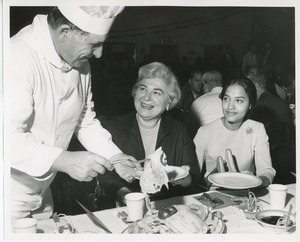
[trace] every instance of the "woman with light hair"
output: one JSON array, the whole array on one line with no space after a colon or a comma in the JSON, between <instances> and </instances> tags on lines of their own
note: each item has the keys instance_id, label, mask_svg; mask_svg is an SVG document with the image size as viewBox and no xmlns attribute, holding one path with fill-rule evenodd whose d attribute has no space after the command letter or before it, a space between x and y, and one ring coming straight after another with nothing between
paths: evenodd
<instances>
[{"instance_id":1,"label":"woman with light hair","mask_svg":"<svg viewBox=\"0 0 300 242\"><path fill-rule=\"evenodd\" d=\"M125 115L109 123L106 127L111 133L115 144L126 153L131 155L138 159L142 159L146 158L161 146L167 157L167 161L168 165L179 166L184 168L189 172L188 176L175 182L171 182L173 186L169 186L169 190L164 187L159 193L149 197L153 200L192 193L197 191L196 187L200 178L197 160L192 140L188 134L184 125L180 122L170 117L166 111L172 109L177 103L180 98L180 90L177 79L171 70L162 63L156 62L140 67L137 81L133 87L133 91L134 103L136 111ZM140 191L139 181L137 179L131 184L119 178L116 173L113 171L98 176L98 180L107 193L118 200L125 202L124 196L129 192Z\"/></svg>"}]
</instances>

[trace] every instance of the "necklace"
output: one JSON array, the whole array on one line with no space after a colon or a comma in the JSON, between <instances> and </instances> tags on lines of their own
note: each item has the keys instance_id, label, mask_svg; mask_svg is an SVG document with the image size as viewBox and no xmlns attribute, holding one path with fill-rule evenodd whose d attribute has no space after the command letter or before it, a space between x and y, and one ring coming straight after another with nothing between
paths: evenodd
<instances>
[{"instance_id":1,"label":"necklace","mask_svg":"<svg viewBox=\"0 0 300 242\"><path fill-rule=\"evenodd\" d=\"M136 118L138 122L138 124L141 134L149 136L157 133L160 125L160 119L155 125L151 126L147 126L141 123L137 115Z\"/></svg>"}]
</instances>

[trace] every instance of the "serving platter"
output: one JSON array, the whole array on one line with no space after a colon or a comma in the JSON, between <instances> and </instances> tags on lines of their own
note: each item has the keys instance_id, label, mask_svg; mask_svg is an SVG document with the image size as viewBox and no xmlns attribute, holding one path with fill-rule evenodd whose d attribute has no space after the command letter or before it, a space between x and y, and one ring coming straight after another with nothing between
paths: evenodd
<instances>
[{"instance_id":1,"label":"serving platter","mask_svg":"<svg viewBox=\"0 0 300 242\"><path fill-rule=\"evenodd\" d=\"M187 233L187 231L192 232L190 231L196 232L192 229L191 231L183 225L184 229L176 229L172 231L172 228L182 225L181 223L174 223L175 220L173 220L171 227L168 227L168 218L165 220L158 217L157 214L153 214L147 213L142 220L139 220L128 226L122 233L127 234L131 234L148 233L152 234L154 233L159 234L164 233L162 234L177 233ZM222 218L222 213L218 212L213 212L207 207L203 205L200 206L192 204L190 206L202 220L206 224L207 228L206 234L219 234L226 233L226 227L225 222ZM189 214L181 213L176 219L176 221L183 219L190 219ZM201 234L206 232L200 229L199 232ZM178 211L178 206L183 206L181 205L174 205ZM157 229L161 227L163 229ZM194 210L195 209L201 209L199 210ZM166 229L166 227L171 229ZM193 215L192 217L193 221Z\"/></svg>"},{"instance_id":2,"label":"serving platter","mask_svg":"<svg viewBox=\"0 0 300 242\"><path fill-rule=\"evenodd\" d=\"M277 233L287 233L292 232L295 230L296 226L296 216L292 214L291 213L290 219L293 223L290 225L286 225L283 223L282 225L278 225L274 224L274 220L277 221L278 217L280 217L284 219L285 216L287 216L288 212L280 210L261 210L255 214L255 219L259 224L265 228L273 231Z\"/></svg>"},{"instance_id":3,"label":"serving platter","mask_svg":"<svg viewBox=\"0 0 300 242\"><path fill-rule=\"evenodd\" d=\"M225 221L219 220L216 228L215 231L211 232L211 234L222 234L227 232L225 232L226 230L226 226L224 222ZM125 229L122 233L123 234L134 234L132 227L135 225L131 224L130 226Z\"/></svg>"},{"instance_id":4,"label":"serving platter","mask_svg":"<svg viewBox=\"0 0 300 242\"><path fill-rule=\"evenodd\" d=\"M166 167L166 171L170 182L178 180L185 178L189 174L188 170L184 169L185 168L175 166L167 165ZM137 179L140 179L140 175L138 176L133 176Z\"/></svg>"},{"instance_id":5,"label":"serving platter","mask_svg":"<svg viewBox=\"0 0 300 242\"><path fill-rule=\"evenodd\" d=\"M208 179L213 185L225 188L232 189L247 189L259 186L262 182L261 179L253 175L235 172L223 172L221 173L215 173L208 176Z\"/></svg>"}]
</instances>

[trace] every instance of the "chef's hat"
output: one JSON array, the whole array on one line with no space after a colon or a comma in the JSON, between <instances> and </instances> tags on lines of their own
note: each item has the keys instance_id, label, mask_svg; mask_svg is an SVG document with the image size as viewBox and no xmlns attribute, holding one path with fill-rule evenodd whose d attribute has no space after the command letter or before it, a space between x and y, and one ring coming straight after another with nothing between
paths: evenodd
<instances>
[{"instance_id":1,"label":"chef's hat","mask_svg":"<svg viewBox=\"0 0 300 242\"><path fill-rule=\"evenodd\" d=\"M62 5L57 7L63 15L71 22L79 28L84 31L95 34L100 35L107 35L117 15L123 11L124 7L122 6L84 6L66 5Z\"/></svg>"}]
</instances>

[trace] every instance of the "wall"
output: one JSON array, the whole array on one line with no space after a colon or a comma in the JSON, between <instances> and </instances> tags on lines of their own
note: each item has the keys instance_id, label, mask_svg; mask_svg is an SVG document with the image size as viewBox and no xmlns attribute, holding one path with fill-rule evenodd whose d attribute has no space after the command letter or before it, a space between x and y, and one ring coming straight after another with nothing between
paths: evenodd
<instances>
[{"instance_id":1,"label":"wall","mask_svg":"<svg viewBox=\"0 0 300 242\"><path fill-rule=\"evenodd\" d=\"M178 53L180 56L187 55L191 60L198 56L204 58L204 49L206 45L219 45L223 46L229 44L233 46L238 59L245 50L246 44L250 39L257 41L261 48L266 40L271 40L274 48L278 50L283 63L293 63L295 59L295 23L294 8L266 7L258 7L254 8L246 7L176 7L169 6L165 7L150 7L146 6L132 7L127 7L117 18L111 29L107 42L125 42L134 43L136 50L136 61L140 62L144 53L150 53L150 45L157 45L161 43L161 36L166 36L169 44L178 45ZM11 10L11 33L14 34L22 27L31 22L36 13L46 13L46 8L40 7L13 7Z\"/></svg>"},{"instance_id":2,"label":"wall","mask_svg":"<svg viewBox=\"0 0 300 242\"><path fill-rule=\"evenodd\" d=\"M194 58L197 56L204 57L204 45L224 45L229 44L233 46L236 52L237 57L240 57L244 49L245 44L251 39L252 13L246 8L239 9L233 8L176 7L145 7L141 8L135 7L127 7L114 24L111 31L111 37L107 41L128 42L133 42L133 38L136 44L137 62L141 60L143 53L150 53L150 45L155 44L160 44L161 36L168 36L170 40L169 44L173 44L179 46L179 56L185 55Z\"/></svg>"}]
</instances>

